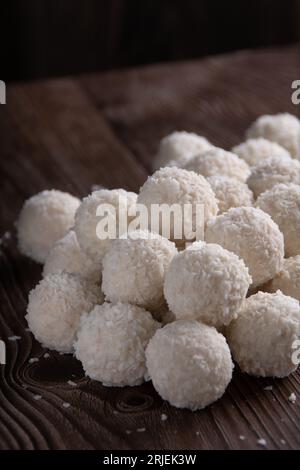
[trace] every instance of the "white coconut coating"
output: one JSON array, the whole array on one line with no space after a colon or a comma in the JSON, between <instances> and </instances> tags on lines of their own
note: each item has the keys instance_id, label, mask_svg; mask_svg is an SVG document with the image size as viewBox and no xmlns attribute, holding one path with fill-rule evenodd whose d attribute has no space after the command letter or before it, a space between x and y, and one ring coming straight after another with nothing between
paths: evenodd
<instances>
[{"instance_id":1,"label":"white coconut coating","mask_svg":"<svg viewBox=\"0 0 300 470\"><path fill-rule=\"evenodd\" d=\"M233 252L243 259L249 270L252 280L252 288L258 286L270 280L282 269L284 253L284 243L283 236L278 227L268 214L257 208L249 207L241 207L237 208L233 208L208 222L205 236L207 243L216 243Z\"/></svg>"},{"instance_id":2,"label":"white coconut coating","mask_svg":"<svg viewBox=\"0 0 300 470\"><path fill-rule=\"evenodd\" d=\"M192 132L180 131L176 131L164 137L160 142L158 152L155 158L153 166L154 170L167 166L171 166L170 163L172 160L172 166L176 166L180 167L186 163L193 155L200 153L214 146L210 143L207 139Z\"/></svg>"},{"instance_id":3,"label":"white coconut coating","mask_svg":"<svg viewBox=\"0 0 300 470\"><path fill-rule=\"evenodd\" d=\"M300 186L291 183L289 184L280 184L275 186L271 189L261 194L256 201L257 206L265 212L269 214L279 227L284 236L285 252L286 257L294 256L300 254Z\"/></svg>"},{"instance_id":4,"label":"white coconut coating","mask_svg":"<svg viewBox=\"0 0 300 470\"><path fill-rule=\"evenodd\" d=\"M68 273L62 273L58 274L50 274L45 278L30 292L26 318L30 329L38 341L42 343L44 347L66 353L73 352L73 344L81 315L92 310L96 303L103 303L103 295L98 285L89 282L77 275Z\"/></svg>"},{"instance_id":5,"label":"white coconut coating","mask_svg":"<svg viewBox=\"0 0 300 470\"><path fill-rule=\"evenodd\" d=\"M223 335L217 332L215 328L200 323L196 321L175 321L158 330L148 344L146 351L147 367L155 389L163 399L167 400L170 404L179 408L187 408L193 410L202 409L218 399L222 396L231 380L233 365L229 348Z\"/></svg>"},{"instance_id":6,"label":"white coconut coating","mask_svg":"<svg viewBox=\"0 0 300 470\"><path fill-rule=\"evenodd\" d=\"M249 139L242 143L232 148L232 152L236 154L241 158L247 162L250 167L255 166L265 159L270 157L291 158L290 153L283 147L277 143L266 139L262 137L257 138Z\"/></svg>"},{"instance_id":7,"label":"white coconut coating","mask_svg":"<svg viewBox=\"0 0 300 470\"><path fill-rule=\"evenodd\" d=\"M215 147L207 151L192 157L182 168L195 172L206 177L219 175L231 177L237 179L238 181L245 182L249 175L250 171L248 164L233 153L224 150L220 148Z\"/></svg>"},{"instance_id":8,"label":"white coconut coating","mask_svg":"<svg viewBox=\"0 0 300 470\"><path fill-rule=\"evenodd\" d=\"M72 229L63 238L57 241L50 251L45 261L43 272L44 277L50 274L67 272L81 275L84 278L92 282L100 283L101 279L102 267L100 263L87 256L85 252L80 247L75 233Z\"/></svg>"},{"instance_id":9,"label":"white coconut coating","mask_svg":"<svg viewBox=\"0 0 300 470\"><path fill-rule=\"evenodd\" d=\"M174 204L178 204L182 207L186 204L190 204L192 208L191 223L194 232L196 229L196 219L197 205L204 207L204 227L210 218L217 214L218 210L217 201L211 187L205 178L193 172L182 169L166 167L157 171L151 176L147 180L141 188L138 197L137 202L146 206L150 215L152 204L166 204L170 205ZM174 229L173 220L171 220L170 239L174 239ZM186 241L184 232L182 240L176 239L176 243L179 245Z\"/></svg>"},{"instance_id":10,"label":"white coconut coating","mask_svg":"<svg viewBox=\"0 0 300 470\"><path fill-rule=\"evenodd\" d=\"M207 179L213 190L218 201L219 213L222 213L233 207L248 206L252 206L254 201L253 194L247 185L233 178L225 176L212 176Z\"/></svg>"},{"instance_id":11,"label":"white coconut coating","mask_svg":"<svg viewBox=\"0 0 300 470\"><path fill-rule=\"evenodd\" d=\"M206 324L218 327L229 324L232 319L236 318L237 314L242 302L246 297L247 292L251 283L251 279L243 260L239 259L238 256L215 244L208 244L201 242L196 242L188 248L175 256L171 262L165 278L164 293L169 307L178 320L183 319L199 320Z\"/></svg>"},{"instance_id":12,"label":"white coconut coating","mask_svg":"<svg viewBox=\"0 0 300 470\"><path fill-rule=\"evenodd\" d=\"M279 291L273 294L260 292L247 298L244 303L239 314L238 318L231 323L227 330L227 339L234 359L238 364L242 371L257 376L285 377L297 369L297 364L293 363L292 356L294 351L293 346L293 342L300 337L300 306L297 300L284 295Z\"/></svg>"},{"instance_id":13,"label":"white coconut coating","mask_svg":"<svg viewBox=\"0 0 300 470\"><path fill-rule=\"evenodd\" d=\"M152 318L150 313L143 309L133 305L119 303L115 304L104 303L95 307L89 314L82 317L75 345L75 356L81 361L86 374L91 378L100 381L107 386L132 386L141 384L148 377L145 356L145 349L150 339L161 325Z\"/></svg>"},{"instance_id":14,"label":"white coconut coating","mask_svg":"<svg viewBox=\"0 0 300 470\"><path fill-rule=\"evenodd\" d=\"M102 288L107 300L113 303L119 302L130 303L152 310L158 309L164 304L163 287L166 270L173 257L178 253L174 243L156 234L151 234L147 231L136 231L129 234L127 239L119 239L114 241L103 260L103 277Z\"/></svg>"},{"instance_id":15,"label":"white coconut coating","mask_svg":"<svg viewBox=\"0 0 300 470\"><path fill-rule=\"evenodd\" d=\"M300 148L300 122L297 117L288 113L281 113L274 115L264 115L259 117L250 127L247 132L247 137L252 138L263 137L271 141L276 142L288 150L288 151L294 158L298 158L300 154L299 150Z\"/></svg>"},{"instance_id":16,"label":"white coconut coating","mask_svg":"<svg viewBox=\"0 0 300 470\"><path fill-rule=\"evenodd\" d=\"M300 161L294 159L290 159L277 157L270 157L251 169L251 174L247 181L249 187L253 192L256 199L261 193L263 193L277 184L282 183L291 183L300 184Z\"/></svg>"},{"instance_id":17,"label":"white coconut coating","mask_svg":"<svg viewBox=\"0 0 300 470\"><path fill-rule=\"evenodd\" d=\"M298 256L292 257L285 259L282 270L278 273L276 277L267 284L266 290L270 292L275 292L278 290L282 291L282 293L288 296L296 298L300 301L300 255Z\"/></svg>"},{"instance_id":18,"label":"white coconut coating","mask_svg":"<svg viewBox=\"0 0 300 470\"><path fill-rule=\"evenodd\" d=\"M40 263L44 263L46 257L56 241L62 238L74 224L74 219L75 213L80 204L79 199L67 193L56 190L45 190L33 196L26 201L20 213L17 223L18 246L21 252L25 255Z\"/></svg>"},{"instance_id":19,"label":"white coconut coating","mask_svg":"<svg viewBox=\"0 0 300 470\"><path fill-rule=\"evenodd\" d=\"M106 216L102 217L97 214L97 208L112 205L112 216L114 215L113 210L115 210L115 221L116 229L122 231L119 223L121 211L126 217L129 224L134 216L134 210L136 203L137 196L135 193L126 191L122 189L106 190L108 189L101 189L84 198L79 208L76 213L75 220L75 230L78 241L82 249L86 252L88 256L101 262L113 239L108 238L102 239L97 236L97 225L103 220L105 220ZM117 236L122 234L115 233Z\"/></svg>"}]
</instances>

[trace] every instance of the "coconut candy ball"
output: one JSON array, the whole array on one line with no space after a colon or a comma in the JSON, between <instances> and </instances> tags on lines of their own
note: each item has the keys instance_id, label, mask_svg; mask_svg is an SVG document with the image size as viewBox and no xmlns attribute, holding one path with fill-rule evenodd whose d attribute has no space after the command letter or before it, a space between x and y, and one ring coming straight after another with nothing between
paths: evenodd
<instances>
[{"instance_id":1,"label":"coconut candy ball","mask_svg":"<svg viewBox=\"0 0 300 470\"><path fill-rule=\"evenodd\" d=\"M266 287L266 290L270 292L275 292L279 290L284 294L291 297L295 298L300 301L300 256L299 255L284 260L283 267L281 271L276 275L274 279L270 281Z\"/></svg>"},{"instance_id":2,"label":"coconut candy ball","mask_svg":"<svg viewBox=\"0 0 300 470\"><path fill-rule=\"evenodd\" d=\"M253 194L246 184L239 181L233 178L225 176L214 176L207 178L207 180L211 186L216 197L218 201L219 213L222 213L233 207L248 206L252 206L254 201Z\"/></svg>"},{"instance_id":3,"label":"coconut candy ball","mask_svg":"<svg viewBox=\"0 0 300 470\"><path fill-rule=\"evenodd\" d=\"M284 183L291 183L300 184L300 161L293 159L289 159L277 157L270 157L251 169L251 174L247 181L249 187L253 192L256 199L261 193L263 193L277 184Z\"/></svg>"},{"instance_id":4,"label":"coconut candy ball","mask_svg":"<svg viewBox=\"0 0 300 470\"><path fill-rule=\"evenodd\" d=\"M269 214L279 227L284 237L285 253L286 257L294 256L300 254L300 186L291 183L289 184L280 184L275 186L271 189L261 194L256 201L256 205L265 212Z\"/></svg>"},{"instance_id":5,"label":"coconut candy ball","mask_svg":"<svg viewBox=\"0 0 300 470\"><path fill-rule=\"evenodd\" d=\"M75 347L75 356L81 361L86 374L91 378L102 382L107 386L132 386L141 384L148 376L145 362L145 349L150 339L161 325L152 318L150 313L139 307L132 305L119 303L115 304L104 303L95 307L91 313L82 317Z\"/></svg>"},{"instance_id":6,"label":"coconut candy ball","mask_svg":"<svg viewBox=\"0 0 300 470\"><path fill-rule=\"evenodd\" d=\"M169 307L178 320L183 319L199 320L206 324L218 327L229 324L231 320L235 318L251 284L251 279L243 260L239 259L235 254L230 252L218 245L196 242L187 249L176 255L171 262L166 275L164 287L164 293Z\"/></svg>"},{"instance_id":7,"label":"coconut candy ball","mask_svg":"<svg viewBox=\"0 0 300 470\"><path fill-rule=\"evenodd\" d=\"M180 131L176 131L164 137L160 142L159 149L154 161L154 170L167 166L171 166L169 164L172 160L172 166L178 166L180 167L184 164L194 155L209 149L213 146L207 139L192 132Z\"/></svg>"},{"instance_id":8,"label":"coconut candy ball","mask_svg":"<svg viewBox=\"0 0 300 470\"><path fill-rule=\"evenodd\" d=\"M64 237L56 242L48 254L46 258L43 270L43 275L44 277L50 274L61 273L65 271L71 273L78 274L91 282L100 283L101 277L102 267L100 263L87 256L85 252L83 252L77 240L74 230L70 230Z\"/></svg>"},{"instance_id":9,"label":"coconut candy ball","mask_svg":"<svg viewBox=\"0 0 300 470\"><path fill-rule=\"evenodd\" d=\"M221 397L225 391L227 386L231 380L233 365L229 348L223 335L217 332L215 328L200 323L196 321L175 321L156 331L155 335L150 340L146 350L146 356L148 371L153 383L154 387L161 397L175 407L195 410L204 408Z\"/></svg>"},{"instance_id":10,"label":"coconut candy ball","mask_svg":"<svg viewBox=\"0 0 300 470\"><path fill-rule=\"evenodd\" d=\"M239 313L238 318L231 323L227 330L227 339L234 359L238 364L242 371L255 376L285 377L297 369L297 364L293 364L293 342L300 337L300 306L297 300L284 295L279 291L273 294L260 292L246 299Z\"/></svg>"},{"instance_id":11,"label":"coconut candy ball","mask_svg":"<svg viewBox=\"0 0 300 470\"><path fill-rule=\"evenodd\" d=\"M174 243L156 234L152 234L147 231L136 231L130 233L127 238L122 238L114 241L103 260L103 277L102 288L107 300L113 303L119 302L130 303L152 310L157 309L164 305L163 287L166 270L173 257L178 253Z\"/></svg>"},{"instance_id":12,"label":"coconut candy ball","mask_svg":"<svg viewBox=\"0 0 300 470\"><path fill-rule=\"evenodd\" d=\"M30 329L38 341L45 347L65 353L71 353L73 350L73 344L81 315L92 310L96 303L103 303L103 296L99 287L94 284L87 281L77 275L63 272L59 274L50 274L45 278L30 292L26 318Z\"/></svg>"},{"instance_id":13,"label":"coconut candy ball","mask_svg":"<svg viewBox=\"0 0 300 470\"><path fill-rule=\"evenodd\" d=\"M147 209L149 214L151 214L151 206L154 204L166 204L170 206L174 204L179 204L183 212L185 203L192 208L191 218L184 212L183 221L189 222L194 232L196 231L197 213L197 206L203 207L204 211L204 220L200 222L205 226L210 218L217 214L218 210L217 200L209 184L205 178L193 172L173 167L173 168L166 167L157 171L151 176L147 180L141 188L137 200L138 204L143 204ZM177 245L182 245L187 241L194 241L194 238L189 239L190 234L186 235L182 229L182 238L175 238L177 234L174 231L173 219L171 219L170 228L170 239L175 241ZM161 223L158 229L164 236ZM149 217L150 229L151 227L151 217Z\"/></svg>"},{"instance_id":14,"label":"coconut candy ball","mask_svg":"<svg viewBox=\"0 0 300 470\"><path fill-rule=\"evenodd\" d=\"M236 154L241 158L247 162L250 167L258 165L262 161L270 157L289 158L290 160L291 156L290 153L283 147L277 143L266 139L262 137L257 138L249 139L242 143L232 148L232 152Z\"/></svg>"},{"instance_id":15,"label":"coconut candy ball","mask_svg":"<svg viewBox=\"0 0 300 470\"><path fill-rule=\"evenodd\" d=\"M276 142L288 150L288 151L294 158L298 158L300 154L299 150L300 148L300 122L297 117L288 113L281 113L274 115L264 115L259 117L250 127L247 132L247 137L252 138L263 137L271 141Z\"/></svg>"},{"instance_id":16,"label":"coconut candy ball","mask_svg":"<svg viewBox=\"0 0 300 470\"><path fill-rule=\"evenodd\" d=\"M250 207L240 207L238 208L233 208L208 222L205 236L207 243L217 243L228 250L233 252L243 259L249 270L252 280L252 288L260 285L270 280L283 268L284 246L283 236L278 227L268 214L256 208Z\"/></svg>"},{"instance_id":17,"label":"coconut candy ball","mask_svg":"<svg viewBox=\"0 0 300 470\"><path fill-rule=\"evenodd\" d=\"M19 250L25 255L40 263L44 263L46 257L56 241L62 238L74 224L74 219L75 213L80 204L79 199L67 193L56 190L45 190L29 198L24 204L19 216L17 224L17 231Z\"/></svg>"},{"instance_id":18,"label":"coconut candy ball","mask_svg":"<svg viewBox=\"0 0 300 470\"><path fill-rule=\"evenodd\" d=\"M97 208L102 207L105 209L108 205L112 206L111 213L113 222L116 229L116 237L122 235L123 231L119 224L121 211L128 223L135 217L134 210L136 203L137 196L135 193L126 191L122 189L117 189L111 190L103 189L94 192L83 200L79 208L76 213L75 220L75 231L79 244L84 252L93 259L101 262L103 258L110 246L113 238L99 238L97 231L97 226L103 221L107 220L107 213L102 217L97 214ZM119 229L121 233L118 233ZM116 216L114 220L114 215Z\"/></svg>"},{"instance_id":19,"label":"coconut candy ball","mask_svg":"<svg viewBox=\"0 0 300 470\"><path fill-rule=\"evenodd\" d=\"M189 160L183 167L184 169L195 172L205 177L207 177L219 175L231 177L238 180L238 181L245 182L250 174L250 170L248 164L233 153L224 150L220 148L215 147L211 149L196 155Z\"/></svg>"}]
</instances>

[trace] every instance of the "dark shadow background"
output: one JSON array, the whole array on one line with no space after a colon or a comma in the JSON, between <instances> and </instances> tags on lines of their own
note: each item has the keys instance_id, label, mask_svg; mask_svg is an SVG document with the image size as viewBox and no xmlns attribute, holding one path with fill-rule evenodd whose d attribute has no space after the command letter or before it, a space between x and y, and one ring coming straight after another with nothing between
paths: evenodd
<instances>
[{"instance_id":1,"label":"dark shadow background","mask_svg":"<svg viewBox=\"0 0 300 470\"><path fill-rule=\"evenodd\" d=\"M253 48L287 44L295 42L299 39L300 27L299 15L300 9L299 0L6 0L2 0L0 6L1 29L0 76L2 80L24 80L105 70L164 61L171 61L196 58L246 48Z\"/></svg>"}]
</instances>

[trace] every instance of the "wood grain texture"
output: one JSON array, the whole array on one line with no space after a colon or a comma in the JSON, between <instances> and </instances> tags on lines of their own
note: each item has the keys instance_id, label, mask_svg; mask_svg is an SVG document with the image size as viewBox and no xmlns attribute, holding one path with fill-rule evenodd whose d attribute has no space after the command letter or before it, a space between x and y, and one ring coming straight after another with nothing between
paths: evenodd
<instances>
[{"instance_id":1,"label":"wood grain texture","mask_svg":"<svg viewBox=\"0 0 300 470\"><path fill-rule=\"evenodd\" d=\"M233 380L222 399L206 409L195 413L173 408L159 398L150 383L131 388L107 388L86 378L79 363L73 357L49 352L50 357L43 357L46 352L33 338L24 321L28 292L41 277L41 267L18 254L13 226L24 199L40 190L52 187L69 191L80 197L89 193L93 184L137 190L147 176L160 137L175 129L186 129L205 135L216 144L227 148L243 139L244 130L258 114L287 111L297 114L298 108L291 103L291 81L300 77L297 49L284 49L256 52L246 52L194 62L157 66L78 78L14 85L8 88L8 105L0 107L0 235L9 230L12 238L3 238L0 248L0 337L7 343L7 366L0 366L0 449L236 449L259 448L258 438L266 439L268 449L300 449L300 376L298 372L285 380L255 379L235 371ZM287 399L292 391L299 397L294 405ZM21 340L9 341L11 335L19 335ZM169 417L165 422L160 419L163 412ZM274 386L270 392L263 389L268 385ZM30 361L34 356L38 362Z\"/></svg>"}]
</instances>

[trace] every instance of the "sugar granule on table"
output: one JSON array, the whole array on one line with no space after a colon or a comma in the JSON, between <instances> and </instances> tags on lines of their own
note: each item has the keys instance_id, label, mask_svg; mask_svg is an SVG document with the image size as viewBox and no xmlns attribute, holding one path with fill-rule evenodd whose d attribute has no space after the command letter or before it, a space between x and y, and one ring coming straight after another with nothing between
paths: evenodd
<instances>
[{"instance_id":1,"label":"sugar granule on table","mask_svg":"<svg viewBox=\"0 0 300 470\"><path fill-rule=\"evenodd\" d=\"M142 433L146 431L146 428L144 427L142 428L138 428L137 431L138 433Z\"/></svg>"},{"instance_id":2,"label":"sugar granule on table","mask_svg":"<svg viewBox=\"0 0 300 470\"><path fill-rule=\"evenodd\" d=\"M36 400L41 400L42 398L42 396L37 394L35 395L33 395L33 399Z\"/></svg>"},{"instance_id":3,"label":"sugar granule on table","mask_svg":"<svg viewBox=\"0 0 300 470\"><path fill-rule=\"evenodd\" d=\"M39 358L35 357L31 358L30 358L28 362L31 364L34 363L39 362Z\"/></svg>"},{"instance_id":4,"label":"sugar granule on table","mask_svg":"<svg viewBox=\"0 0 300 470\"><path fill-rule=\"evenodd\" d=\"M266 447L267 445L267 441L263 438L259 438L257 441L257 443L261 446Z\"/></svg>"},{"instance_id":5,"label":"sugar granule on table","mask_svg":"<svg viewBox=\"0 0 300 470\"><path fill-rule=\"evenodd\" d=\"M294 404L296 402L297 398L294 392L292 392L288 398L289 401Z\"/></svg>"},{"instance_id":6,"label":"sugar granule on table","mask_svg":"<svg viewBox=\"0 0 300 470\"><path fill-rule=\"evenodd\" d=\"M75 387L78 385L74 382L75 381L69 380L67 381L68 385Z\"/></svg>"},{"instance_id":7,"label":"sugar granule on table","mask_svg":"<svg viewBox=\"0 0 300 470\"><path fill-rule=\"evenodd\" d=\"M11 341L16 341L21 339L21 336L13 335L15 336L12 336L8 337L8 340Z\"/></svg>"}]
</instances>

